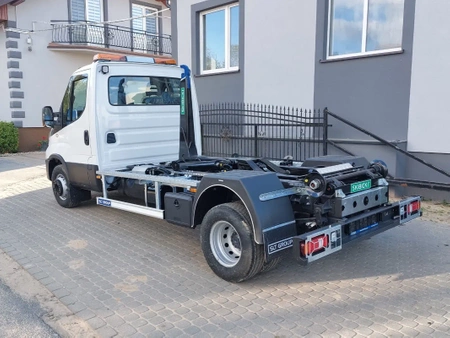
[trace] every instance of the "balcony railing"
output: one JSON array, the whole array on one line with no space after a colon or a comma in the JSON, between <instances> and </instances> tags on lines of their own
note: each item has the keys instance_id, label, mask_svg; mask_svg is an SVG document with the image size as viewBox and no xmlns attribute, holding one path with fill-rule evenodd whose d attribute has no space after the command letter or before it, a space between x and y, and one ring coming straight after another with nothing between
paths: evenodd
<instances>
[{"instance_id":1,"label":"balcony railing","mask_svg":"<svg viewBox=\"0 0 450 338\"><path fill-rule=\"evenodd\" d=\"M52 40L53 43L83 46L94 46L106 48L124 49L130 51L160 55L171 55L172 51L171 36L163 34L154 34L121 26L107 25L101 25L86 21L53 21Z\"/></svg>"}]
</instances>

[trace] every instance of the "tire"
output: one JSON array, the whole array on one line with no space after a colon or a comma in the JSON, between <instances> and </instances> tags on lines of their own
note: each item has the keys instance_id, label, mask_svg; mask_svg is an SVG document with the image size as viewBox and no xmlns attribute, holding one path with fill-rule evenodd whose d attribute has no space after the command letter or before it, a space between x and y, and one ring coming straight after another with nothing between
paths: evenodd
<instances>
[{"instance_id":1,"label":"tire","mask_svg":"<svg viewBox=\"0 0 450 338\"><path fill-rule=\"evenodd\" d=\"M272 270L278 265L281 260L281 257L277 257L266 263L265 262L262 268L261 272L267 272Z\"/></svg>"},{"instance_id":2,"label":"tire","mask_svg":"<svg viewBox=\"0 0 450 338\"><path fill-rule=\"evenodd\" d=\"M52 189L56 200L60 206L67 208L72 208L78 206L82 201L88 199L88 194L90 196L90 191L79 189L70 184L69 177L66 170L62 165L57 165L54 169L52 173Z\"/></svg>"},{"instance_id":3,"label":"tire","mask_svg":"<svg viewBox=\"0 0 450 338\"><path fill-rule=\"evenodd\" d=\"M218 205L208 211L203 220L200 232L200 237L203 253L208 264L217 276L227 281L236 283L245 281L253 277L262 270L264 262L264 250L262 245L258 245L255 241L252 227L249 216L245 208L241 202L235 202Z\"/></svg>"}]
</instances>

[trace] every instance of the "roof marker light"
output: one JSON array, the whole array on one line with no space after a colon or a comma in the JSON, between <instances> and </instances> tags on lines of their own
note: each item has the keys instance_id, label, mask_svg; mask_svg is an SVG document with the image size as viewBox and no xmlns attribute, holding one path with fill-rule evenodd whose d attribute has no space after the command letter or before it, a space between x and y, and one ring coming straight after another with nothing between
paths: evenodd
<instances>
[{"instance_id":1,"label":"roof marker light","mask_svg":"<svg viewBox=\"0 0 450 338\"><path fill-rule=\"evenodd\" d=\"M158 58L142 56L132 55L127 55L105 54L96 54L93 59L94 62L99 61L118 61L127 62L148 63L161 64L172 65L176 65L176 61L174 59L164 58Z\"/></svg>"}]
</instances>

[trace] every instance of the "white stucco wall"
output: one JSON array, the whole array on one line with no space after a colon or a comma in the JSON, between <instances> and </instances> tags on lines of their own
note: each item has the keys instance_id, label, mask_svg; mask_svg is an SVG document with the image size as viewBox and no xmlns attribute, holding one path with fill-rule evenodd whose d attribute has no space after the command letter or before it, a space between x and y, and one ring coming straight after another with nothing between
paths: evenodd
<instances>
[{"instance_id":1,"label":"white stucco wall","mask_svg":"<svg viewBox=\"0 0 450 338\"><path fill-rule=\"evenodd\" d=\"M31 33L32 43L32 51L28 50L27 40L28 34L21 34L18 50L22 52L22 59L18 60L20 64L19 71L23 71L23 77L21 81L21 89L24 93L22 109L17 109L25 112L25 119L17 119L23 121L23 127L37 127L42 126L41 117L41 110L44 105L51 105L56 112L59 107L70 76L74 70L85 64L92 62L92 54L87 54L74 51L50 51L47 47L51 40L51 31ZM34 29L39 30L50 28L49 24L36 23L33 28L32 22L37 20L36 13L39 12L39 21L49 22L53 20L68 20L67 2L59 0L34 0L25 2L16 7L16 18L10 16L10 20L17 20L17 28L28 30Z\"/></svg>"},{"instance_id":2,"label":"white stucco wall","mask_svg":"<svg viewBox=\"0 0 450 338\"><path fill-rule=\"evenodd\" d=\"M450 22L447 17L450 12L450 2L446 0L434 0L431 5L430 0L416 0L416 10L414 34L410 107L408 135L408 151L414 151L450 154L450 134L449 130L450 120L450 108L448 101L450 90L449 82L450 74L450 64L447 59L450 52L450 46L447 42L450 35Z\"/></svg>"},{"instance_id":3,"label":"white stucco wall","mask_svg":"<svg viewBox=\"0 0 450 338\"><path fill-rule=\"evenodd\" d=\"M74 50L60 51L50 50L46 47L52 40L51 30L45 32L37 32L30 35L32 39L32 50L29 52L26 40L28 35L23 33L18 41L19 45L18 51L22 52L19 69L15 69L23 72L23 79L19 80L22 84L20 90L24 92L25 98L16 100L22 101L22 108L15 110L25 111L25 119L16 119L23 122L23 127L41 127L41 108L46 105L51 105L55 111L59 109L70 75L78 68L91 62L95 51L84 51ZM9 19L17 22L17 27L24 30L39 30L51 28L50 24L36 23L33 27L33 21L48 22L52 20L68 20L68 14L67 1L57 0L34 0L25 2L15 7L9 6ZM0 47L0 119L11 120L11 110L9 106L8 72L6 70L6 51ZM131 17L129 1L110 0L108 4L108 19L113 20ZM170 20L163 19L163 34L171 34ZM0 46L5 46L5 35L3 32L0 36ZM165 8L161 3L150 0L148 1L140 1L158 5ZM162 13L170 18L170 10ZM129 27L129 21L121 24ZM39 11L39 18L35 15Z\"/></svg>"},{"instance_id":4,"label":"white stucco wall","mask_svg":"<svg viewBox=\"0 0 450 338\"><path fill-rule=\"evenodd\" d=\"M287 0L277 3L272 0L260 0L256 1L248 0L245 3L245 101L251 103L258 103L298 107L313 108L314 73L316 30L316 1Z\"/></svg>"}]
</instances>

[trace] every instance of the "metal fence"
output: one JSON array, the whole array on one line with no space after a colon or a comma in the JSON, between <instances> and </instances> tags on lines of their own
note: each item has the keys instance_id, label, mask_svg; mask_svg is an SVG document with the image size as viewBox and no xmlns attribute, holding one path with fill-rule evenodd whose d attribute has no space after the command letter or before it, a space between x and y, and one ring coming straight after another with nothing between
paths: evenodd
<instances>
[{"instance_id":1,"label":"metal fence","mask_svg":"<svg viewBox=\"0 0 450 338\"><path fill-rule=\"evenodd\" d=\"M280 160L287 156L292 156L294 160L303 161L307 158L326 154L327 150L327 120L322 111L318 110L296 109L297 108L241 103L221 103L217 104L200 105L200 116L202 131L202 142L203 154L211 156L264 157L276 160Z\"/></svg>"},{"instance_id":2,"label":"metal fence","mask_svg":"<svg viewBox=\"0 0 450 338\"><path fill-rule=\"evenodd\" d=\"M101 25L86 21L53 21L52 26L52 42L61 44L80 45L92 45L107 48L113 47L132 51L156 54L159 55L172 55L172 44L170 35L158 34L152 34L145 31L137 30L121 26L107 25Z\"/></svg>"}]
</instances>

